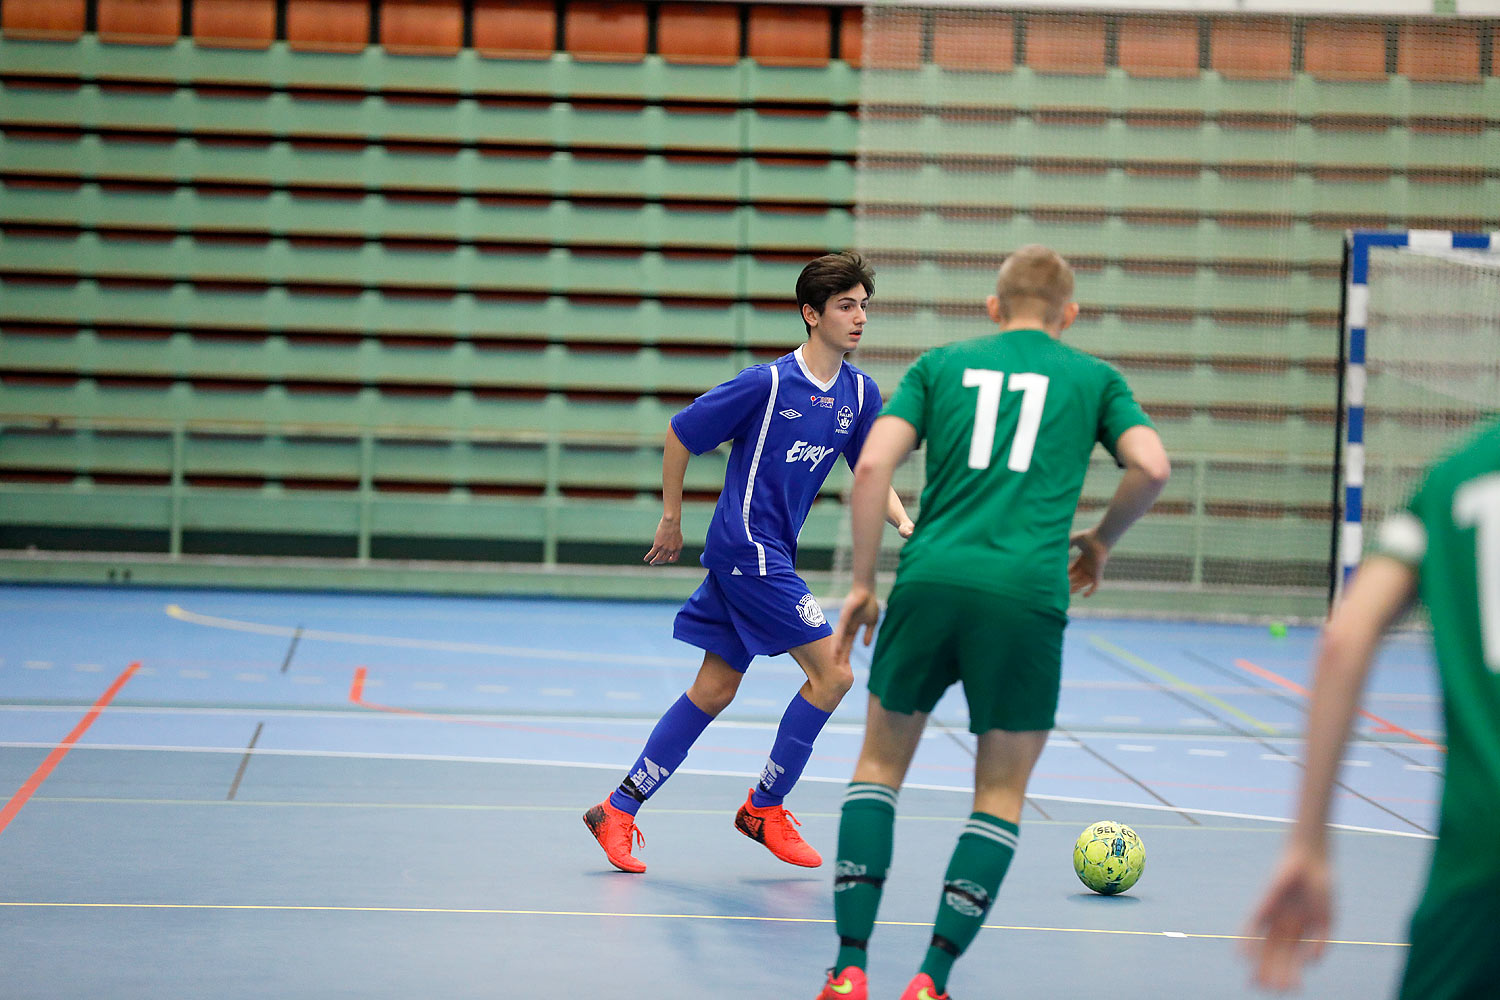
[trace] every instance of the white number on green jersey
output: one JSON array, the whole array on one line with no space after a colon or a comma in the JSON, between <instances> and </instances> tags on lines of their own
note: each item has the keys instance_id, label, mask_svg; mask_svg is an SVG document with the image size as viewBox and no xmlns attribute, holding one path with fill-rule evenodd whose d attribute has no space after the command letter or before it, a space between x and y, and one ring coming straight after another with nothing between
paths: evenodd
<instances>
[{"instance_id":1,"label":"white number on green jersey","mask_svg":"<svg viewBox=\"0 0 1500 1000\"><path fill-rule=\"evenodd\" d=\"M1486 664L1492 672L1500 672L1500 474L1484 476L1466 483L1455 492L1453 515L1456 524L1463 527L1474 526L1476 533L1476 559L1481 639Z\"/></svg>"},{"instance_id":2,"label":"white number on green jersey","mask_svg":"<svg viewBox=\"0 0 1500 1000\"><path fill-rule=\"evenodd\" d=\"M970 446L968 465L974 469L985 469L990 465L1002 392L1005 385L1005 373L987 369L964 369L963 385L968 388L978 388L975 416ZM1006 467L1019 473L1029 469L1042 416L1049 377L1035 373L1012 373L1009 379L1009 390L1022 392L1020 412Z\"/></svg>"}]
</instances>

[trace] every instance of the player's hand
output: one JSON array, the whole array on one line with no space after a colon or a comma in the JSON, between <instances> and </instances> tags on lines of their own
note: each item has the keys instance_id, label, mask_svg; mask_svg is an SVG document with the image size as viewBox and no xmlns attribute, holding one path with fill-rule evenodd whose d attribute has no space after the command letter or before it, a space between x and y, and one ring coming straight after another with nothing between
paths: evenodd
<instances>
[{"instance_id":1,"label":"player's hand","mask_svg":"<svg viewBox=\"0 0 1500 1000\"><path fill-rule=\"evenodd\" d=\"M1084 597L1091 596L1101 583L1104 567L1109 557L1109 548L1097 536L1093 528L1073 533L1070 537L1070 547L1079 550L1069 564L1068 570L1070 593L1077 594L1081 592Z\"/></svg>"},{"instance_id":2,"label":"player's hand","mask_svg":"<svg viewBox=\"0 0 1500 1000\"><path fill-rule=\"evenodd\" d=\"M1252 981L1261 987L1282 991L1299 987L1302 967L1322 955L1331 922L1331 895L1329 867L1325 855L1293 851L1284 857L1261 904L1255 912L1246 933L1250 937L1243 949L1252 966Z\"/></svg>"},{"instance_id":3,"label":"player's hand","mask_svg":"<svg viewBox=\"0 0 1500 1000\"><path fill-rule=\"evenodd\" d=\"M835 636L837 663L849 665L851 651L860 627L865 627L864 645L870 645L879 616L879 605L877 597L872 591L857 586L849 592L843 603Z\"/></svg>"},{"instance_id":4,"label":"player's hand","mask_svg":"<svg viewBox=\"0 0 1500 1000\"><path fill-rule=\"evenodd\" d=\"M897 530L900 537L904 539L910 538L914 531L914 522L908 518L902 520L897 526Z\"/></svg>"},{"instance_id":5,"label":"player's hand","mask_svg":"<svg viewBox=\"0 0 1500 1000\"><path fill-rule=\"evenodd\" d=\"M678 559L684 543L679 519L663 516L656 530L652 546L643 560L650 565L659 565L667 563L675 563Z\"/></svg>"}]
</instances>

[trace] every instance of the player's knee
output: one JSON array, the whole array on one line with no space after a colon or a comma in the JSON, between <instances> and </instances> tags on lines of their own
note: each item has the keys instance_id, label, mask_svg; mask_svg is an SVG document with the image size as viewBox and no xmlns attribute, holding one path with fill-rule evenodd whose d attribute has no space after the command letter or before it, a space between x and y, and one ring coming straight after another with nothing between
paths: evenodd
<instances>
[{"instance_id":1,"label":"player's knee","mask_svg":"<svg viewBox=\"0 0 1500 1000\"><path fill-rule=\"evenodd\" d=\"M823 674L821 687L828 698L836 702L842 699L845 694L852 688L854 679L852 669L847 665L832 665Z\"/></svg>"},{"instance_id":2,"label":"player's knee","mask_svg":"<svg viewBox=\"0 0 1500 1000\"><path fill-rule=\"evenodd\" d=\"M739 684L739 679L737 675L731 678L698 678L688 692L690 700L700 709L711 716L717 716L734 700Z\"/></svg>"}]
</instances>

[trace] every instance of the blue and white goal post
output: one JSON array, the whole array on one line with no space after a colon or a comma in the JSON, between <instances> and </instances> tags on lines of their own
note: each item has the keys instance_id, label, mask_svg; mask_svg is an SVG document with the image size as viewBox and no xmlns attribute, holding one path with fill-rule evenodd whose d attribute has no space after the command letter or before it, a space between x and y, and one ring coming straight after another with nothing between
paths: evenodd
<instances>
[{"instance_id":1,"label":"blue and white goal post","mask_svg":"<svg viewBox=\"0 0 1500 1000\"><path fill-rule=\"evenodd\" d=\"M1334 529L1331 547L1330 599L1336 598L1360 559L1367 541L1386 513L1402 505L1426 464L1443 452L1463 431L1500 408L1500 233L1477 234L1434 230L1350 231L1345 237L1335 449Z\"/></svg>"}]
</instances>

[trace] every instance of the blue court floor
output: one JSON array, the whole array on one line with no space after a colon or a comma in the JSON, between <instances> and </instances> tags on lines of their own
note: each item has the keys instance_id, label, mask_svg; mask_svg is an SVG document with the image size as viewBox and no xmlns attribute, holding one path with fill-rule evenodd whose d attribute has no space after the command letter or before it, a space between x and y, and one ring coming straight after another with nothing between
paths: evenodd
<instances>
[{"instance_id":1,"label":"blue court floor","mask_svg":"<svg viewBox=\"0 0 1500 1000\"><path fill-rule=\"evenodd\" d=\"M755 661L733 707L710 727L682 769L642 811L644 877L610 869L578 817L617 784L658 716L693 678L700 655L671 638L672 604L140 589L0 587L0 996L18 998L611 996L618 997L813 997L835 950L829 871L788 868L731 827L801 673L787 656ZM1314 631L1273 638L1263 627L1079 620L1068 629L1060 721L1033 778L1018 854L987 925L950 980L955 997L1251 997L1237 944L1292 812ZM1341 880L1336 940L1306 986L1313 997L1389 996L1404 957L1405 920L1425 872L1442 766L1440 712L1426 639L1400 635L1385 646L1341 779L1335 841ZM958 696L940 704L901 797L895 858L871 952L872 995L895 998L922 957L947 856L968 812L973 743ZM865 703L859 659L856 688L834 716L789 804L813 846L833 855L840 798L857 754ZM1085 824L1106 817L1133 824L1148 845L1147 874L1128 895L1108 898L1086 892L1071 873L1071 842Z\"/></svg>"}]
</instances>

